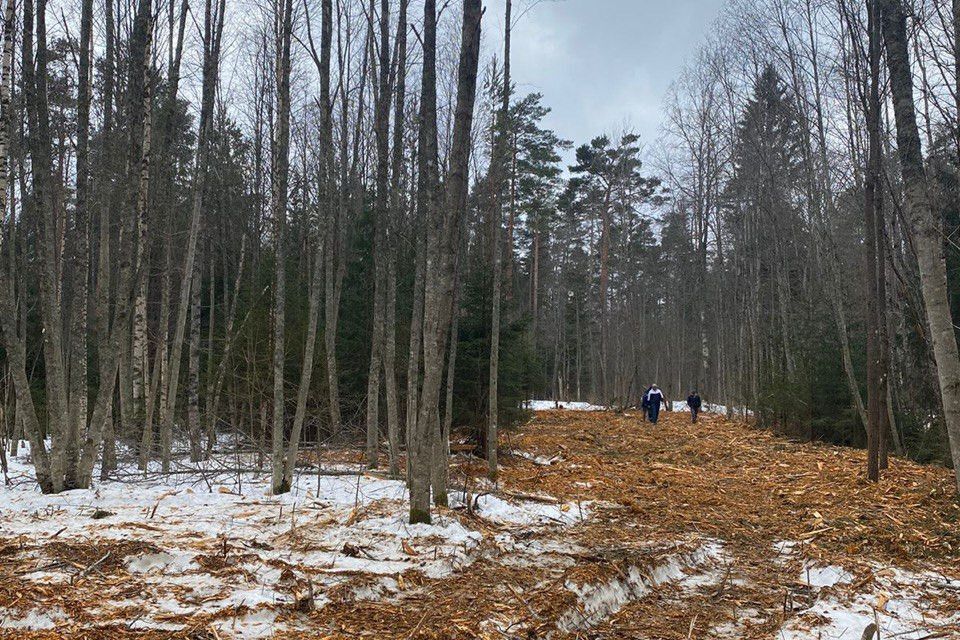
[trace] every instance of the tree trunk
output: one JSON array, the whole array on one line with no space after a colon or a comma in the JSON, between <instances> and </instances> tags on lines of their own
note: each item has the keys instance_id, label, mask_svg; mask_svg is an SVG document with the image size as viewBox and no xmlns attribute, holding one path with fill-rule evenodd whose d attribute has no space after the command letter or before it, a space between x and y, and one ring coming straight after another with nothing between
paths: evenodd
<instances>
[{"instance_id":1,"label":"tree trunk","mask_svg":"<svg viewBox=\"0 0 960 640\"><path fill-rule=\"evenodd\" d=\"M412 458L413 440L416 429L420 388L423 333L424 301L424 286L426 263L426 242L424 237L427 232L429 222L425 217L426 213L419 202L418 207L421 225L416 237L415 271L413 285L413 296L410 327L410 335L407 368L407 389L405 443L407 454L406 464L407 484L412 482Z\"/></svg>"},{"instance_id":2,"label":"tree trunk","mask_svg":"<svg viewBox=\"0 0 960 640\"><path fill-rule=\"evenodd\" d=\"M206 400L207 438L207 457L211 455L215 442L220 398L222 393L227 368L237 336L234 329L239 299L246 259L247 236L244 235L241 242L239 262L234 287L234 294L229 306L225 323L224 347L218 364L212 389Z\"/></svg>"},{"instance_id":3,"label":"tree trunk","mask_svg":"<svg viewBox=\"0 0 960 640\"><path fill-rule=\"evenodd\" d=\"M215 446L216 434L216 423L210 420L211 402L213 395L215 383L214 355L215 351L216 286L215 281L215 252L212 240L208 245L209 261L209 302L207 338L207 358L205 370L204 411L198 425L198 441L202 436L204 429L204 423L211 425L212 430L206 433L206 447L201 442L201 459L207 459ZM228 288L225 268L223 276L224 294L224 306L227 302ZM245 241L245 236L243 236L241 254ZM224 256L224 266L226 266L226 257Z\"/></svg>"},{"instance_id":4,"label":"tree trunk","mask_svg":"<svg viewBox=\"0 0 960 640\"><path fill-rule=\"evenodd\" d=\"M91 59L92 37L92 0L84 0L81 9L80 48L78 69L77 120L76 194L74 232L76 240L73 280L74 292L71 309L70 366L70 418L66 459L68 472L67 485L77 486L75 471L79 453L79 439L86 427L88 418L87 355L89 251L89 214L88 209L89 167L90 107L92 88Z\"/></svg>"},{"instance_id":5,"label":"tree trunk","mask_svg":"<svg viewBox=\"0 0 960 640\"><path fill-rule=\"evenodd\" d=\"M433 444L439 436L439 400L453 295L453 270L459 246L460 225L467 208L470 149L480 44L481 0L464 0L460 59L458 71L457 96L444 206L439 208L439 183L437 166L436 91L436 6L434 0L426 0L423 33L424 53L422 77L418 199L428 225L426 248L423 331L424 375L417 416L416 430L412 439L412 478L410 490L410 523L431 522L430 501L431 465L438 463L433 458Z\"/></svg>"},{"instance_id":6,"label":"tree trunk","mask_svg":"<svg viewBox=\"0 0 960 640\"><path fill-rule=\"evenodd\" d=\"M432 481L433 492L435 496L447 496L448 488L448 467L447 462L450 452L450 436L452 428L457 353L459 341L459 330L461 286L461 264L458 260L454 281L452 310L446 379L446 392L444 404L444 415L440 430L440 436L439 441L435 443L435 455L436 459ZM447 500L434 502L438 506L449 506Z\"/></svg>"},{"instance_id":7,"label":"tree trunk","mask_svg":"<svg viewBox=\"0 0 960 640\"><path fill-rule=\"evenodd\" d=\"M499 372L502 271L503 248L501 242L503 200L507 174L506 167L509 160L509 140L510 130L509 115L511 88L510 59L512 0L505 0L505 10L504 69L502 102L497 119L496 144L494 149L492 184L494 191L494 210L491 223L492 276L491 313L491 331L488 380L488 418L486 438L487 475L491 481L496 482L498 475L498 462L497 458L499 411Z\"/></svg>"},{"instance_id":8,"label":"tree trunk","mask_svg":"<svg viewBox=\"0 0 960 640\"><path fill-rule=\"evenodd\" d=\"M201 303L202 279L202 261L199 256L194 260L193 271L190 278L190 304L188 360L187 411L188 433L190 452L190 461L195 463L201 461L201 438L202 428L201 424L199 390L200 382Z\"/></svg>"},{"instance_id":9,"label":"tree trunk","mask_svg":"<svg viewBox=\"0 0 960 640\"><path fill-rule=\"evenodd\" d=\"M203 82L201 100L201 109L196 150L194 180L191 207L191 217L183 268L184 277L180 289L174 333L167 365L168 371L166 400L163 404L161 418L161 443L162 468L165 473L170 467L170 451L178 392L180 366L190 300L192 274L194 270L204 202L205 184L209 161L209 140L211 136L214 101L218 79L220 52L225 0L219 0L215 13L212 7L213 0L207 0L205 16L204 33Z\"/></svg>"},{"instance_id":10,"label":"tree trunk","mask_svg":"<svg viewBox=\"0 0 960 640\"><path fill-rule=\"evenodd\" d=\"M62 301L60 293L59 266L61 258L58 229L57 209L54 205L52 178L51 139L47 93L48 55L46 44L46 0L37 0L35 17L36 39L35 57L29 59L23 71L24 89L29 132L30 161L33 182L32 205L38 215L39 291L43 336L42 340L44 357L47 425L51 443L50 468L54 493L72 487L65 487L65 442L68 419L68 405L64 337L62 326ZM30 47L28 37L33 26L31 1L27 0L24 4L24 55Z\"/></svg>"},{"instance_id":11,"label":"tree trunk","mask_svg":"<svg viewBox=\"0 0 960 640\"><path fill-rule=\"evenodd\" d=\"M396 316L398 239L402 216L402 176L404 169L404 126L406 91L407 41L407 20L408 0L400 0L395 41L396 60L394 64L395 76L394 124L391 169L390 206L387 228L388 233L387 250L388 254L387 269L386 313L383 361L387 412L389 473L394 477L399 476L399 404L396 371Z\"/></svg>"},{"instance_id":12,"label":"tree trunk","mask_svg":"<svg viewBox=\"0 0 960 640\"><path fill-rule=\"evenodd\" d=\"M136 278L135 267L135 235L140 212L146 210L149 194L151 163L152 104L151 85L153 27L149 0L140 0L135 16L129 85L137 99L127 104L131 122L141 123L130 132L137 140L130 145L129 166L138 168L131 176L135 185L132 206L124 218L119 234L118 261L116 295L109 332L99 336L100 370L100 385L83 443L76 473L79 486L88 487L92 481L93 470L101 447L104 434L112 417L112 409L122 345L129 344L131 301ZM103 298L105 306L98 311L98 316L104 318L111 316L108 298Z\"/></svg>"},{"instance_id":13,"label":"tree trunk","mask_svg":"<svg viewBox=\"0 0 960 640\"><path fill-rule=\"evenodd\" d=\"M416 298L411 329L411 357L414 353L414 332L420 333L423 344L423 368L424 376L422 391L418 392L415 415L412 406L408 403L408 480L410 495L410 523L430 523L431 470L433 453L433 427L431 422L436 416L437 406L426 406L431 399L428 392L428 382L431 386L435 377L439 381L439 368L436 339L438 298L433 283L439 257L439 220L438 211L439 189L437 115L437 83L436 56L437 16L435 0L424 0L424 16L421 39L423 50L418 141L417 209L423 223L423 281L422 319L413 326L417 319ZM407 381L416 386L418 374ZM416 279L415 288L422 280Z\"/></svg>"},{"instance_id":14,"label":"tree trunk","mask_svg":"<svg viewBox=\"0 0 960 640\"><path fill-rule=\"evenodd\" d=\"M869 136L868 165L865 180L864 219L866 234L864 249L866 283L867 367L867 479L878 482L880 471L880 441L882 437L880 423L886 393L881 394L879 362L880 347L879 343L878 284L879 261L877 255L878 239L877 226L880 171L879 166L880 140L879 135L879 64L880 46L875 2L871 2L868 9L869 53L870 81L867 114L867 125Z\"/></svg>"},{"instance_id":15,"label":"tree trunk","mask_svg":"<svg viewBox=\"0 0 960 640\"><path fill-rule=\"evenodd\" d=\"M40 425L27 374L27 360L26 345L17 326L18 315L12 275L14 265L11 261L10 270L0 267L0 321L2 325L8 368L13 379L16 402L16 422L22 424L25 435L30 443L37 481L43 493L52 493L56 488L51 473L49 452L43 439ZM7 0L4 11L3 52L0 68L0 216L6 221L9 204L9 147L12 124L10 88L13 68L13 32L15 20L15 0ZM25 62L31 58L31 40L26 39L32 20L32 3L28 0L24 2L25 40L23 44ZM0 243L3 237L0 233Z\"/></svg>"},{"instance_id":16,"label":"tree trunk","mask_svg":"<svg viewBox=\"0 0 960 640\"><path fill-rule=\"evenodd\" d=\"M383 365L384 342L386 329L385 324L388 250L387 243L387 228L390 211L389 183L390 149L389 127L391 96L389 25L390 17L388 0L381 0L379 21L380 35L378 62L379 85L375 104L374 127L376 146L376 188L374 210L374 257L375 281L373 321L367 393L366 434L367 464L369 468L376 468L378 464L380 376Z\"/></svg>"},{"instance_id":17,"label":"tree trunk","mask_svg":"<svg viewBox=\"0 0 960 640\"><path fill-rule=\"evenodd\" d=\"M944 419L948 433L958 489L960 492L960 357L948 298L946 266L943 246L942 223L933 208L923 160L915 110L905 18L900 0L877 0L880 12L897 132L898 151L904 185L904 205L913 229L921 279L921 287L933 344L933 350L944 411Z\"/></svg>"},{"instance_id":18,"label":"tree trunk","mask_svg":"<svg viewBox=\"0 0 960 640\"><path fill-rule=\"evenodd\" d=\"M290 123L290 54L292 34L292 0L276 0L274 4L278 29L275 35L277 54L276 66L277 92L276 104L277 122L271 162L272 170L272 211L275 252L275 272L273 320L273 393L272 464L273 488L282 490L284 466L285 395L284 391L286 266L285 243L289 153Z\"/></svg>"}]
</instances>

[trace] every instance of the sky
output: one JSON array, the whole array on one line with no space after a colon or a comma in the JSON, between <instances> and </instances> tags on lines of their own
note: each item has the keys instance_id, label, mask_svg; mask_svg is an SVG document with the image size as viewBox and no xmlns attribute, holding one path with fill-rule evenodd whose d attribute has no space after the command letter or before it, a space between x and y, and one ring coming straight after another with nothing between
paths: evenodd
<instances>
[{"instance_id":1,"label":"sky","mask_svg":"<svg viewBox=\"0 0 960 640\"><path fill-rule=\"evenodd\" d=\"M686 60L692 56L719 14L726 0L539 0L514 0L515 25L512 34L512 74L519 95L540 91L544 96L544 104L553 110L545 124L560 136L580 145L601 134L633 129L647 146L656 142L660 129L663 98ZM486 48L502 50L504 0L488 0L484 23ZM519 17L532 4L530 11Z\"/></svg>"}]
</instances>

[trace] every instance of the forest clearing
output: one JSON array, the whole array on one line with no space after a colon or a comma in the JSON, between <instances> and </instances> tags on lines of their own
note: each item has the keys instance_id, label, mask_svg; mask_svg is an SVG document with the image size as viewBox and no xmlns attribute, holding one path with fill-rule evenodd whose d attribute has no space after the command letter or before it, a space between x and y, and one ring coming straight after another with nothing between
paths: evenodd
<instances>
[{"instance_id":1,"label":"forest clearing","mask_svg":"<svg viewBox=\"0 0 960 640\"><path fill-rule=\"evenodd\" d=\"M2 495L6 508L0 520L0 637L21 639L88 638L598 638L858 638L872 621L886 638L948 638L960 633L960 512L949 471L896 459L880 485L861 480L864 452L820 444L798 444L712 414L692 426L686 413L670 412L654 427L632 412L541 411L502 442L501 488L493 489L476 460L456 455L451 474L453 508L440 511L431 525L405 523L404 483L361 471L361 451L324 450L321 474L342 471L344 475L316 475L316 455L305 454L292 493L272 497L267 474L214 471L148 482L138 479L50 496L37 493L26 465Z\"/></svg>"},{"instance_id":2,"label":"forest clearing","mask_svg":"<svg viewBox=\"0 0 960 640\"><path fill-rule=\"evenodd\" d=\"M960 0L0 0L0 640L511 639L960 640Z\"/></svg>"}]
</instances>

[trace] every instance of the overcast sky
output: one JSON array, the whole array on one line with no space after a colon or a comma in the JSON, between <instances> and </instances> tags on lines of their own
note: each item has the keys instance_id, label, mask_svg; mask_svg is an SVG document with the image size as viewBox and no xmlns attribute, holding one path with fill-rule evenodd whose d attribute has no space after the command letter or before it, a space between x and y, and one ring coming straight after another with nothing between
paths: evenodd
<instances>
[{"instance_id":1,"label":"overcast sky","mask_svg":"<svg viewBox=\"0 0 960 640\"><path fill-rule=\"evenodd\" d=\"M514 28L512 46L513 79L520 94L538 91L544 94L544 104L554 109L546 124L560 135L579 145L602 133L618 131L628 126L639 133L646 144L656 141L661 119L660 113L664 95L685 61L694 52L722 7L724 0L542 0L520 19ZM503 0L488 0L484 23L486 46L502 48L503 26ZM536 0L514 0L515 17Z\"/></svg>"}]
</instances>

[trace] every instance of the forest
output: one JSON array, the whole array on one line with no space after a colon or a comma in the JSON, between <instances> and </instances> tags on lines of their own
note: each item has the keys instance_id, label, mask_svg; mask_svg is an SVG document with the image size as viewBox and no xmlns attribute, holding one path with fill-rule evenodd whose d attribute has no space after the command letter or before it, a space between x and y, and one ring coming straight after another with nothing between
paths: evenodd
<instances>
[{"instance_id":1,"label":"forest","mask_svg":"<svg viewBox=\"0 0 960 640\"><path fill-rule=\"evenodd\" d=\"M291 518L283 545L377 562L378 547L348 541L385 499L408 535L437 536L473 563L488 539L462 518L493 518L500 526L571 527L606 541L611 495L589 493L607 481L633 487L684 481L687 464L734 480L733 458L745 469L787 447L801 495L825 494L784 517L821 523L781 532L773 522L724 520L711 535L725 544L763 528L773 544L829 538L833 549L869 549L890 566L906 557L947 563L960 547L960 27L958 0L727 0L663 98L661 134L650 140L625 124L577 141L552 128L550 99L512 72L512 48L548 5L556 11L579 0L4 0L0 87L0 459L6 487L0 506L0 594L0 639L16 593L36 589L1 558L52 553L50 545L27 549L23 541L69 513L149 513L187 485L230 503L209 508L234 523L247 484L274 500L276 527ZM527 620L517 629L464 620L464 630L433 636L427 616L380 630L384 637L562 637L604 624L632 638L612 614L641 600L640 587L626 579L631 601L597 613L580 601L576 623L547 613L550 591L533 592L534 577L508 597ZM164 520L164 535L57 555L79 558L69 582L136 570L129 557L154 558L181 529ZM718 565L709 606L677 623L676 637L693 637L697 622L722 621L731 563L707 541L679 558L684 568ZM860 520L912 528L905 542L865 533L833 539L828 503L879 500ZM324 498L342 510L337 543L293 541L297 510ZM223 604L208 622L179 611L180 629L161 635L163 616L152 612L156 638L220 638L216 616L255 616L256 606L242 599ZM292 615L319 617L321 580L290 560ZM662 430L641 420L645 391L656 381L672 409ZM218 576L236 570L226 529L207 545ZM705 433L679 429L692 390L705 401ZM920 634L919 627L893 627L905 637L947 637L960 623L955 616ZM548 479L554 464L575 461L579 488ZM757 629L786 638L787 605ZM120 639L138 622L127 619L89 632ZM612 426L656 440L621 449ZM371 615L346 608L333 614L341 631ZM647 497L645 519L681 517ZM622 459L657 477L610 475ZM41 507L63 512L42 526L24 524ZM345 602L333 581L323 587L328 608ZM687 484L685 506L717 488ZM380 590L403 592L405 572L383 568L395 581ZM415 601L451 607L440 587ZM810 464L838 490L802 479ZM279 617L290 637L313 624ZM182 514L207 513L181 492ZM400 557L426 553L403 536ZM729 449L724 432L743 439L742 449ZM757 467L753 487L774 481ZM751 596L775 609L773 592ZM258 540L252 517L241 535ZM49 628L28 617L21 629ZM133 486L144 497L122 502Z\"/></svg>"}]
</instances>

